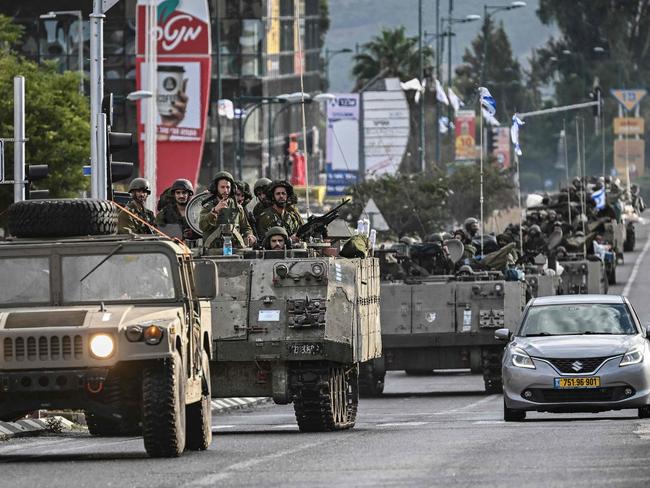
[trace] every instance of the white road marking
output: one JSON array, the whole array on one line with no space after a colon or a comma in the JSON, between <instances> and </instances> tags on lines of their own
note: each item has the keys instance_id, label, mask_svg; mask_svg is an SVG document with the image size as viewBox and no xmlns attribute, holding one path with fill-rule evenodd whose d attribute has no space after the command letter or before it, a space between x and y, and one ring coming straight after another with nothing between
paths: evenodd
<instances>
[{"instance_id":1,"label":"white road marking","mask_svg":"<svg viewBox=\"0 0 650 488\"><path fill-rule=\"evenodd\" d=\"M218 429L226 429L233 428L236 426L232 425L213 425L212 428L213 430Z\"/></svg>"},{"instance_id":2,"label":"white road marking","mask_svg":"<svg viewBox=\"0 0 650 488\"><path fill-rule=\"evenodd\" d=\"M412 426L420 426L425 425L430 423L428 422L397 422L393 423L387 423L377 424L377 427L393 427Z\"/></svg>"},{"instance_id":3,"label":"white road marking","mask_svg":"<svg viewBox=\"0 0 650 488\"><path fill-rule=\"evenodd\" d=\"M627 297L633 285L640 268L642 262L645 255L650 247L650 238L648 238L641 253L639 255L636 260L629 278L627 283L622 292L623 297Z\"/></svg>"},{"instance_id":4,"label":"white road marking","mask_svg":"<svg viewBox=\"0 0 650 488\"><path fill-rule=\"evenodd\" d=\"M275 425L270 428L277 429L282 429L293 428L298 429L297 424L284 424L280 425Z\"/></svg>"},{"instance_id":5,"label":"white road marking","mask_svg":"<svg viewBox=\"0 0 650 488\"><path fill-rule=\"evenodd\" d=\"M443 414L456 413L462 411L464 411L482 404L493 400L501 395L496 394L492 394L478 401L472 403L468 405L451 410L438 413Z\"/></svg>"},{"instance_id":6,"label":"white road marking","mask_svg":"<svg viewBox=\"0 0 650 488\"><path fill-rule=\"evenodd\" d=\"M634 434L638 435L640 439L650 439L650 425L648 424L641 424L634 432Z\"/></svg>"},{"instance_id":7,"label":"white road marking","mask_svg":"<svg viewBox=\"0 0 650 488\"><path fill-rule=\"evenodd\" d=\"M483 421L478 421L472 423L475 425L488 425L503 424L507 423L503 420L487 420ZM516 424L512 424L510 425L514 425Z\"/></svg>"}]
</instances>

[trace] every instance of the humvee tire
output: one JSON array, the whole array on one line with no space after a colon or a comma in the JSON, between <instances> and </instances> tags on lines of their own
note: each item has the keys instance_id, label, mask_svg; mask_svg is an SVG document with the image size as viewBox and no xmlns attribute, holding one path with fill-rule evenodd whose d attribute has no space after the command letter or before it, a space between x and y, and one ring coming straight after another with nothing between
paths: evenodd
<instances>
[{"instance_id":1,"label":"humvee tire","mask_svg":"<svg viewBox=\"0 0 650 488\"><path fill-rule=\"evenodd\" d=\"M358 383L358 367L354 365L313 365L305 364L293 370L293 400L296 419L300 432L319 432L349 429L355 425L359 396Z\"/></svg>"},{"instance_id":2,"label":"humvee tire","mask_svg":"<svg viewBox=\"0 0 650 488\"><path fill-rule=\"evenodd\" d=\"M108 235L117 233L117 222L118 208L110 201L91 199L60 199L56 200L29 200L17 202L11 205L8 210L8 226L10 235L17 237L62 237L92 235Z\"/></svg>"},{"instance_id":3,"label":"humvee tire","mask_svg":"<svg viewBox=\"0 0 650 488\"><path fill-rule=\"evenodd\" d=\"M211 390L209 359L206 351L203 351L202 365L204 378L203 393L201 400L186 407L186 446L188 450L206 450L210 445L212 441Z\"/></svg>"},{"instance_id":4,"label":"humvee tire","mask_svg":"<svg viewBox=\"0 0 650 488\"><path fill-rule=\"evenodd\" d=\"M176 351L173 357L147 367L143 374L143 435L146 452L152 457L178 457L184 452L186 440L186 424L185 393L184 389L185 377L182 359Z\"/></svg>"}]
</instances>

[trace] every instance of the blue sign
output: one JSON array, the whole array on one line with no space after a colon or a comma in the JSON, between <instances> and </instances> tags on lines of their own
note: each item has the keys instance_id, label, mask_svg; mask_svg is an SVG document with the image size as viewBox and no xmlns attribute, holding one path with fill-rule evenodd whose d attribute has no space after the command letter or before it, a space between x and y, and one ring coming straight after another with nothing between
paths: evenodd
<instances>
[{"instance_id":1,"label":"blue sign","mask_svg":"<svg viewBox=\"0 0 650 488\"><path fill-rule=\"evenodd\" d=\"M85 165L84 167L83 165L83 176L91 176L91 166L89 166Z\"/></svg>"},{"instance_id":2,"label":"blue sign","mask_svg":"<svg viewBox=\"0 0 650 488\"><path fill-rule=\"evenodd\" d=\"M358 171L348 170L332 170L331 165L327 165L327 177L326 192L327 196L341 196L346 194L348 187L356 185L358 180Z\"/></svg>"}]
</instances>

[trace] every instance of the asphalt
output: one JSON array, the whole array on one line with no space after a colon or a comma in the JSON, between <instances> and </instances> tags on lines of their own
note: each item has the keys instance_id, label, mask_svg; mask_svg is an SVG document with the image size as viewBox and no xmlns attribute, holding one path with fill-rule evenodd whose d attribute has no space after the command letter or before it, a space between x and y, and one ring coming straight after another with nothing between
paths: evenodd
<instances>
[{"instance_id":1,"label":"asphalt","mask_svg":"<svg viewBox=\"0 0 650 488\"><path fill-rule=\"evenodd\" d=\"M141 438L91 438L87 433L67 432L31 438L16 438L0 443L0 487L68 487L74 485L148 487L185 487L242 486L285 487L378 486L399 487L446 486L463 487L644 487L650 480L650 420L638 419L636 410L587 414L530 414L523 423L505 423L502 419L502 396L484 394L482 377L465 373L442 373L413 377L394 371L387 376L386 393L382 398L361 400L356 428L343 432L301 435L296 428L292 406L260 405L213 416L214 441L208 451L187 453L179 459L154 460L147 458ZM640 229L639 250L626 254L626 262L618 270L620 284L611 290L621 294L631 274L635 281L626 289L643 322L650 323L650 302L645 295L650 286L650 257L642 252L647 242L648 227ZM635 271L635 261L643 254Z\"/></svg>"}]
</instances>

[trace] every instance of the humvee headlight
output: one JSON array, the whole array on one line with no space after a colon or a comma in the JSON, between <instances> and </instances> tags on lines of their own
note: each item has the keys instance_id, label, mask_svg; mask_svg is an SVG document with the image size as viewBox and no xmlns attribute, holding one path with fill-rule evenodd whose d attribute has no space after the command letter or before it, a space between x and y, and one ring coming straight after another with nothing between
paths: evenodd
<instances>
[{"instance_id":1,"label":"humvee headlight","mask_svg":"<svg viewBox=\"0 0 650 488\"><path fill-rule=\"evenodd\" d=\"M159 344L163 336L163 330L159 327L155 325L151 325L145 329L143 334L145 342L148 344L153 345Z\"/></svg>"},{"instance_id":2,"label":"humvee headlight","mask_svg":"<svg viewBox=\"0 0 650 488\"><path fill-rule=\"evenodd\" d=\"M323 275L324 269L322 265L323 264L318 263L314 264L313 264L311 269L313 277L319 277Z\"/></svg>"},{"instance_id":3,"label":"humvee headlight","mask_svg":"<svg viewBox=\"0 0 650 488\"><path fill-rule=\"evenodd\" d=\"M143 328L138 325L134 325L136 326L131 326L126 329L126 338L131 342L137 342L141 340L143 336Z\"/></svg>"},{"instance_id":4,"label":"humvee headlight","mask_svg":"<svg viewBox=\"0 0 650 488\"><path fill-rule=\"evenodd\" d=\"M106 334L96 334L91 338L90 343L90 350L92 355L99 359L105 359L111 356L114 352L115 346L114 341L112 337Z\"/></svg>"}]
</instances>

